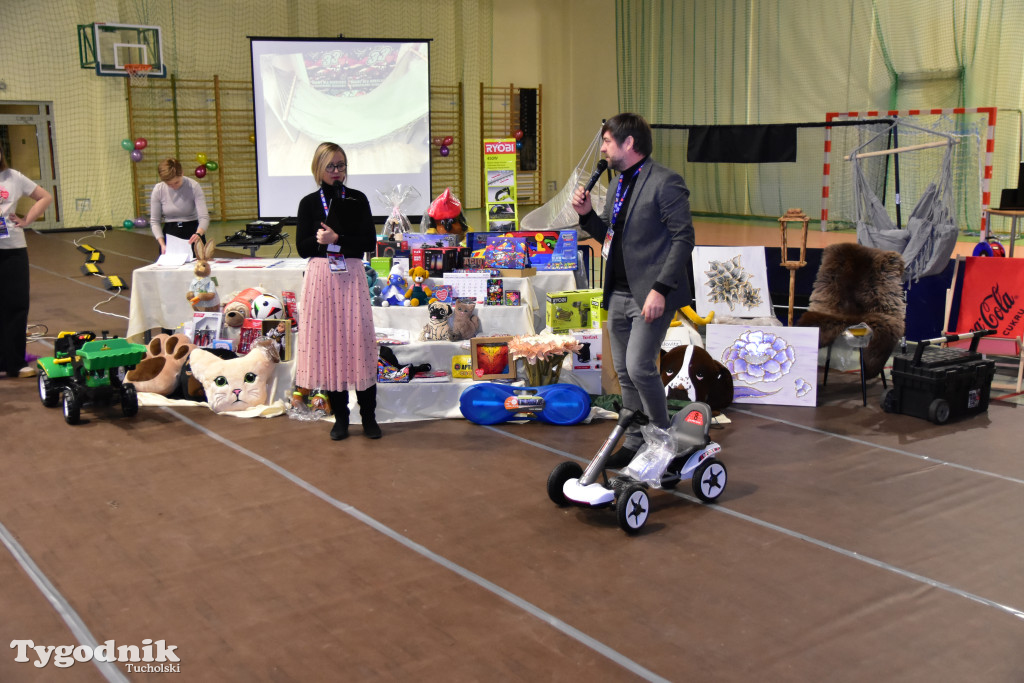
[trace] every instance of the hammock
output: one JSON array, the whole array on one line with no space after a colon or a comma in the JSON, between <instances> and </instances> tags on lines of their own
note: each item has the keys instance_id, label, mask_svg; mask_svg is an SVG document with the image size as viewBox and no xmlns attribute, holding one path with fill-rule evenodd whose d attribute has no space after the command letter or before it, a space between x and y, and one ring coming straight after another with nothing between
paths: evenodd
<instances>
[{"instance_id":1,"label":"hammock","mask_svg":"<svg viewBox=\"0 0 1024 683\"><path fill-rule=\"evenodd\" d=\"M531 231L574 229L578 227L580 217L572 207L572 196L577 186L586 184L600 157L601 135L599 131L567 181L556 195L547 202L524 216L520 221L520 230ZM606 187L600 182L591 190L591 200L594 210L599 214L603 213L606 197Z\"/></svg>"},{"instance_id":2,"label":"hammock","mask_svg":"<svg viewBox=\"0 0 1024 683\"><path fill-rule=\"evenodd\" d=\"M860 146L848 157L853 163L854 191L858 244L896 252L902 254L905 264L904 281L909 282L940 273L945 269L956 245L958 230L955 219L956 213L952 190L952 148L958 141L951 135L918 127L905 122L897 122ZM946 138L943 142L884 150L880 154L906 152L931 147L945 145L945 150L936 180L929 184L911 213L905 229L896 228L883 204L872 190L860 164L860 158L878 153L856 154L862 149L897 125L912 128Z\"/></svg>"}]
</instances>

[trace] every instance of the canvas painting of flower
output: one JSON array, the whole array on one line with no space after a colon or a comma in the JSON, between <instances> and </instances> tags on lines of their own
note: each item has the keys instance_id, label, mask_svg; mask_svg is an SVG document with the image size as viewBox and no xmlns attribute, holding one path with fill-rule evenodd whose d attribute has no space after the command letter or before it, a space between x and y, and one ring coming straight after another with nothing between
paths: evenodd
<instances>
[{"instance_id":1,"label":"canvas painting of flower","mask_svg":"<svg viewBox=\"0 0 1024 683\"><path fill-rule=\"evenodd\" d=\"M706 348L712 357L724 364L732 373L734 385L734 402L779 405L816 406L818 351L818 328L754 326L712 324L707 326Z\"/></svg>"}]
</instances>

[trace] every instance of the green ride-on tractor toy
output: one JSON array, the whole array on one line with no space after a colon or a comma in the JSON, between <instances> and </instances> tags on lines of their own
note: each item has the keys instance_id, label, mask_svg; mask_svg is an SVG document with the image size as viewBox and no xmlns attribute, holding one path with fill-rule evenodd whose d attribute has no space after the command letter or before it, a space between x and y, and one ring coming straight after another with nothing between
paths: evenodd
<instances>
[{"instance_id":1,"label":"green ride-on tractor toy","mask_svg":"<svg viewBox=\"0 0 1024 683\"><path fill-rule=\"evenodd\" d=\"M68 424L77 424L80 420L81 409L85 403L120 403L124 416L131 417L137 414L139 405L135 387L124 380L125 374L146 355L146 346L129 342L121 338L107 338L97 339L94 333L61 332L55 344L55 356L37 359L39 396L44 406L55 407L62 401L65 420Z\"/></svg>"}]
</instances>

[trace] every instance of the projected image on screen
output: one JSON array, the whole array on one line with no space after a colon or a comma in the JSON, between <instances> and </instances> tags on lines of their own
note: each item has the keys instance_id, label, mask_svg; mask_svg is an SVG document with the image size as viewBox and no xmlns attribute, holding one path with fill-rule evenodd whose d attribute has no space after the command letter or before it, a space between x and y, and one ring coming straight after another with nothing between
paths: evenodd
<instances>
[{"instance_id":1,"label":"projected image on screen","mask_svg":"<svg viewBox=\"0 0 1024 683\"><path fill-rule=\"evenodd\" d=\"M300 198L316 188L309 168L315 148L323 141L339 143L347 152L348 176L346 184L366 193L375 216L387 216L391 207L380 204L376 191L389 192L397 183L417 188L422 198L403 207L411 215L425 212L430 194L429 82L429 49L426 41L293 40L252 38L252 57L258 176L259 217L293 217Z\"/></svg>"}]
</instances>

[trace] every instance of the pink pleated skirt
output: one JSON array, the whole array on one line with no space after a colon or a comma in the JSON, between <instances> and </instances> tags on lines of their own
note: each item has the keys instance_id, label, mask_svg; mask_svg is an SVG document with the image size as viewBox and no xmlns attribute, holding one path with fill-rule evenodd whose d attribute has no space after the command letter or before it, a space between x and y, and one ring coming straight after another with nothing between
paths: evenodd
<instances>
[{"instance_id":1,"label":"pink pleated skirt","mask_svg":"<svg viewBox=\"0 0 1024 683\"><path fill-rule=\"evenodd\" d=\"M361 261L354 259L348 260L349 270L339 273L331 273L326 258L310 258L305 275L299 314L299 331L297 343L295 384L300 387L332 391L365 390L376 382L378 353L368 288Z\"/></svg>"}]
</instances>

